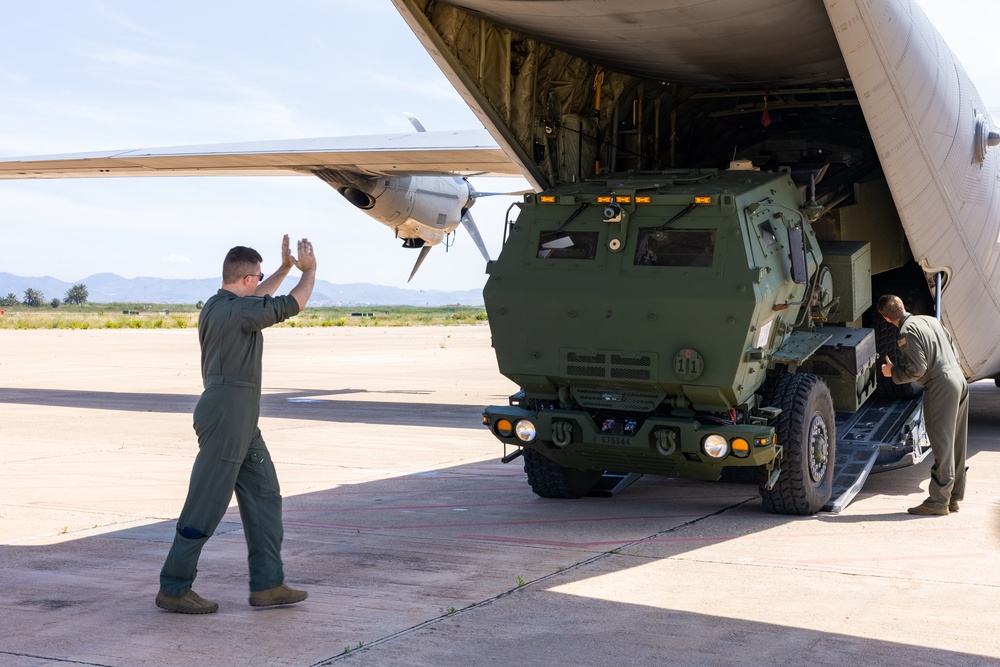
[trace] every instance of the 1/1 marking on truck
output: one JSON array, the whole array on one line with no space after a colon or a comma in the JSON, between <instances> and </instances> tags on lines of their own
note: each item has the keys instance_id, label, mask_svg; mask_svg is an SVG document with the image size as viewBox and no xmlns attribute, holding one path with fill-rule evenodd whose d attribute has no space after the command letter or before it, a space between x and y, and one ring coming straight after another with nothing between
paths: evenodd
<instances>
[{"instance_id":1,"label":"1/1 marking on truck","mask_svg":"<svg viewBox=\"0 0 1000 667\"><path fill-rule=\"evenodd\" d=\"M600 440L601 444L610 445L618 445L627 446L631 445L631 438L623 436L605 436L601 435Z\"/></svg>"}]
</instances>

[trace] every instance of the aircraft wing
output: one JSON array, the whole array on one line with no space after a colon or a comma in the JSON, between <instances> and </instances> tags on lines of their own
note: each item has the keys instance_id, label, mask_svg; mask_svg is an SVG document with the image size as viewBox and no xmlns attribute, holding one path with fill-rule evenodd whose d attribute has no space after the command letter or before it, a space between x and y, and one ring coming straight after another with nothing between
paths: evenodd
<instances>
[{"instance_id":1,"label":"aircraft wing","mask_svg":"<svg viewBox=\"0 0 1000 667\"><path fill-rule=\"evenodd\" d=\"M81 178L92 177L163 176L183 176L312 175L319 170L333 170L371 176L394 175L522 176L520 171L486 130L471 130L284 140L171 147L23 157L0 158L0 179Z\"/></svg>"}]
</instances>

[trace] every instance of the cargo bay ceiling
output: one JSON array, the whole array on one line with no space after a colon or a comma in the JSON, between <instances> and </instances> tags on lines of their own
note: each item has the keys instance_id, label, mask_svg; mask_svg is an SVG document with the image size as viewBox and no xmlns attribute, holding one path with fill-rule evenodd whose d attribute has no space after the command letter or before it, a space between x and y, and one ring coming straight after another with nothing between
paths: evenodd
<instances>
[{"instance_id":1,"label":"cargo bay ceiling","mask_svg":"<svg viewBox=\"0 0 1000 667\"><path fill-rule=\"evenodd\" d=\"M676 168L725 166L734 157L800 162L815 161L818 152L824 161L856 164L871 144L823 0L633 0L627 3L598 0L393 0L406 21L470 106L538 189L587 178L598 172L655 171Z\"/></svg>"}]
</instances>

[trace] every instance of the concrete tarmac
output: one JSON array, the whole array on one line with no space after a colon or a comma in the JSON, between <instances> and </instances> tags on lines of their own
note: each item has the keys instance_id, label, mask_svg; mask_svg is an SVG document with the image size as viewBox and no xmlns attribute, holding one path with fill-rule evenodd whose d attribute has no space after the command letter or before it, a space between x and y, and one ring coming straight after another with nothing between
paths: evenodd
<instances>
[{"instance_id":1,"label":"concrete tarmac","mask_svg":"<svg viewBox=\"0 0 1000 667\"><path fill-rule=\"evenodd\" d=\"M556 502L533 496L519 462L501 465L502 448L481 425L481 407L505 402L516 387L498 373L487 326L460 327L275 329L266 333L261 429L276 463L285 501L284 562L289 584L309 590L310 598L299 605L261 609L248 607L246 549L236 504L204 550L194 590L221 605L217 615L189 616L158 611L153 601L196 449L190 417L201 388L195 330L0 331L0 663L3 667L211 665L269 666L376 665L1000 665L1000 617L996 612L1000 578L997 490L1000 486L1000 394L991 381L972 385L968 495L959 512L945 517L913 517L904 510L925 498L930 463L872 476L857 499L841 513L789 518L764 514L754 486L644 477L614 498Z\"/></svg>"}]
</instances>

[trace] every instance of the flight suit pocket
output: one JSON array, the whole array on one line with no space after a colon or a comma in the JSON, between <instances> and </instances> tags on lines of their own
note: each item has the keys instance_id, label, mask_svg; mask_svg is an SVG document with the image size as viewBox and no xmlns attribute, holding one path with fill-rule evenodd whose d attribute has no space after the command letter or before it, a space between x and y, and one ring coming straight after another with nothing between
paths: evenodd
<instances>
[{"instance_id":1,"label":"flight suit pocket","mask_svg":"<svg viewBox=\"0 0 1000 667\"><path fill-rule=\"evenodd\" d=\"M211 387L202 396L195 408L193 418L193 425L201 448L213 453L222 461L239 464L243 462L248 455L248 443L251 448L259 436L254 415L248 415L245 403L237 393L226 387Z\"/></svg>"},{"instance_id":2,"label":"flight suit pocket","mask_svg":"<svg viewBox=\"0 0 1000 667\"><path fill-rule=\"evenodd\" d=\"M262 495L279 495L280 490L275 469L269 453L266 448L251 447L243 463L245 471L249 473L250 482L256 492Z\"/></svg>"}]
</instances>

